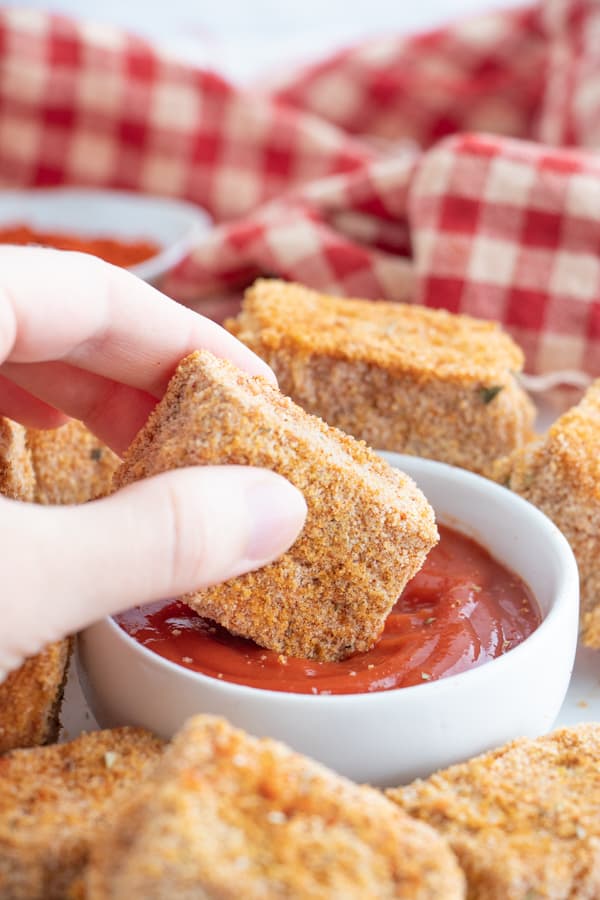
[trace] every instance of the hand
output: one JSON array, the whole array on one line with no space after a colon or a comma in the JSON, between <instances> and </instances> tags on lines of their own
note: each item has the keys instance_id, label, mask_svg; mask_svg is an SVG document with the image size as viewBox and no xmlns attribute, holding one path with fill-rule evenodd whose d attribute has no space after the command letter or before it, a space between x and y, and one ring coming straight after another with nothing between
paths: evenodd
<instances>
[{"instance_id":1,"label":"hand","mask_svg":"<svg viewBox=\"0 0 600 900\"><path fill-rule=\"evenodd\" d=\"M0 677L48 643L126 607L207 586L264 565L283 553L294 541L304 522L306 507L301 494L283 478L267 470L233 466L178 469L130 486L107 498L77 507L42 507L0 498L0 527L2 535ZM250 351L214 323L173 302L127 272L85 255L33 248L4 247L0 249L0 413L36 429L58 426L69 416L78 418L118 453L122 453L148 417L180 360L194 349L206 348L249 372L275 379L270 369Z\"/></svg>"}]
</instances>

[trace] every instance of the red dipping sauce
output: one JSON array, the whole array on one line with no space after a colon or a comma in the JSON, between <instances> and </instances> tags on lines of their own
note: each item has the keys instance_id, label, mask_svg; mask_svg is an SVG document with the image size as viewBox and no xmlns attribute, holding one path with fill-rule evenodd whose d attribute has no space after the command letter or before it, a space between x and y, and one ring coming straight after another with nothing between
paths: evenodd
<instances>
[{"instance_id":1,"label":"red dipping sauce","mask_svg":"<svg viewBox=\"0 0 600 900\"><path fill-rule=\"evenodd\" d=\"M439 526L440 542L429 555L421 571L409 583L391 611L381 637L371 650L338 662L325 662L289 657L267 650L244 638L233 636L220 626L198 615L180 601L163 601L130 610L115 617L119 625L139 643L167 659L192 670L230 682L277 691L313 694L347 694L383 691L440 679L478 666L505 653L528 637L540 624L541 616L535 600L527 586L476 542L444 526Z\"/></svg>"},{"instance_id":2,"label":"red dipping sauce","mask_svg":"<svg viewBox=\"0 0 600 900\"><path fill-rule=\"evenodd\" d=\"M97 256L108 262L121 267L129 267L140 263L157 254L161 248L157 243L143 239L131 240L107 236L89 237L68 233L33 229L27 225L18 223L0 228L0 244L21 245L40 245L57 249L84 252Z\"/></svg>"}]
</instances>

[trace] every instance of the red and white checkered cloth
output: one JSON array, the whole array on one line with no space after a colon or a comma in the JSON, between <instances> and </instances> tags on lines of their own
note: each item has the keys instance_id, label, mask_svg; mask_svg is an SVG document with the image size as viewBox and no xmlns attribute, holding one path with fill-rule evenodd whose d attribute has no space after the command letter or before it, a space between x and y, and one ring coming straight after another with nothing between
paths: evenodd
<instances>
[{"instance_id":1,"label":"red and white checkered cloth","mask_svg":"<svg viewBox=\"0 0 600 900\"><path fill-rule=\"evenodd\" d=\"M546 4L485 16L413 38L386 37L339 53L266 91L237 89L216 74L174 61L139 39L116 30L26 9L0 10L0 181L5 187L71 183L129 189L184 198L207 208L219 224L164 285L173 296L217 318L228 309L223 293L239 289L260 273L275 274L339 294L405 300L498 319L526 350L528 371L542 373L566 368L600 376L600 152L600 61L600 0L550 0Z\"/></svg>"}]
</instances>

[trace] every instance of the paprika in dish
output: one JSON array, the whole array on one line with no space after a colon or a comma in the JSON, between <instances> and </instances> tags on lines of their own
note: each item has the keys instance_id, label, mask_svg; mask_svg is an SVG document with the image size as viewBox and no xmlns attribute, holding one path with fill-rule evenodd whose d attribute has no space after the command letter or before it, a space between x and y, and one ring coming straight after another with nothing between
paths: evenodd
<instances>
[{"instance_id":1,"label":"paprika in dish","mask_svg":"<svg viewBox=\"0 0 600 900\"><path fill-rule=\"evenodd\" d=\"M409 583L391 611L380 639L371 650L334 663L286 657L233 635L220 626L201 617L180 601L165 601L131 609L115 618L126 632L144 646L171 661L197 672L230 682L277 691L314 694L349 694L382 691L431 681L471 669L497 657L521 643L540 624L541 618L535 599L525 584L472 539L439 525L440 542L430 553L421 570Z\"/></svg>"},{"instance_id":2,"label":"paprika in dish","mask_svg":"<svg viewBox=\"0 0 600 900\"><path fill-rule=\"evenodd\" d=\"M142 262L157 254L161 248L154 242L146 240L127 240L115 237L90 237L59 232L35 230L22 223L0 228L0 244L23 245L41 245L57 249L83 252L97 256L110 263L126 268Z\"/></svg>"}]
</instances>

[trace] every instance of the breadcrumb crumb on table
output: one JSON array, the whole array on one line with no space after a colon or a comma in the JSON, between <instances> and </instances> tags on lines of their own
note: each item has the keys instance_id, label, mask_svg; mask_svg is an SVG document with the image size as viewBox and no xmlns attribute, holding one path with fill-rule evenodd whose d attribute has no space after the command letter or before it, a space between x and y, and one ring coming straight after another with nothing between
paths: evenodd
<instances>
[{"instance_id":1,"label":"breadcrumb crumb on table","mask_svg":"<svg viewBox=\"0 0 600 900\"><path fill-rule=\"evenodd\" d=\"M5 900L63 900L69 893L71 884L81 875L91 849L103 829L110 826L125 802L156 763L162 751L163 743L143 729L121 728L82 735L70 743L12 752L0 758L0 896Z\"/></svg>"},{"instance_id":2,"label":"breadcrumb crumb on table","mask_svg":"<svg viewBox=\"0 0 600 900\"><path fill-rule=\"evenodd\" d=\"M581 627L583 644L600 649L600 378L590 386L580 403L558 418L544 436L495 463L490 475L535 505L551 518L568 540L576 558L580 576L581 600Z\"/></svg>"},{"instance_id":3,"label":"breadcrumb crumb on table","mask_svg":"<svg viewBox=\"0 0 600 900\"><path fill-rule=\"evenodd\" d=\"M116 825L94 849L86 880L87 900L160 900L210 898L222 900L272 900L360 900L367 898L415 900L457 900L464 897L464 878L445 842L434 831L405 815L376 790L355 785L273 740L253 738L220 719L200 715L188 722L166 751L162 761Z\"/></svg>"},{"instance_id":4,"label":"breadcrumb crumb on table","mask_svg":"<svg viewBox=\"0 0 600 900\"><path fill-rule=\"evenodd\" d=\"M383 629L386 617L408 580L418 571L438 538L433 511L410 477L394 469L363 444L309 415L261 377L251 377L204 350L187 357L179 366L163 398L127 452L114 480L115 488L168 469L197 464L239 464L270 468L287 478L303 492L309 510L304 530L291 548L279 560L258 570L183 597L191 607L235 633L254 639L258 644L291 656L334 660L370 648Z\"/></svg>"},{"instance_id":5,"label":"breadcrumb crumb on table","mask_svg":"<svg viewBox=\"0 0 600 900\"><path fill-rule=\"evenodd\" d=\"M495 459L512 451L531 438L534 407L514 376L523 369L523 353L497 323L408 304L339 298L318 293L305 287L276 280L259 280L246 291L241 314L225 323L227 328L274 368L281 390L306 410L377 448L432 458L483 473Z\"/></svg>"},{"instance_id":6,"label":"breadcrumb crumb on table","mask_svg":"<svg viewBox=\"0 0 600 900\"><path fill-rule=\"evenodd\" d=\"M448 839L467 877L468 897L474 900L532 900L537 897L552 900L591 900L600 896L600 725L592 723L560 730L536 740L520 739L494 751L437 773L426 780L388 791L387 795L409 814L432 826Z\"/></svg>"}]
</instances>

